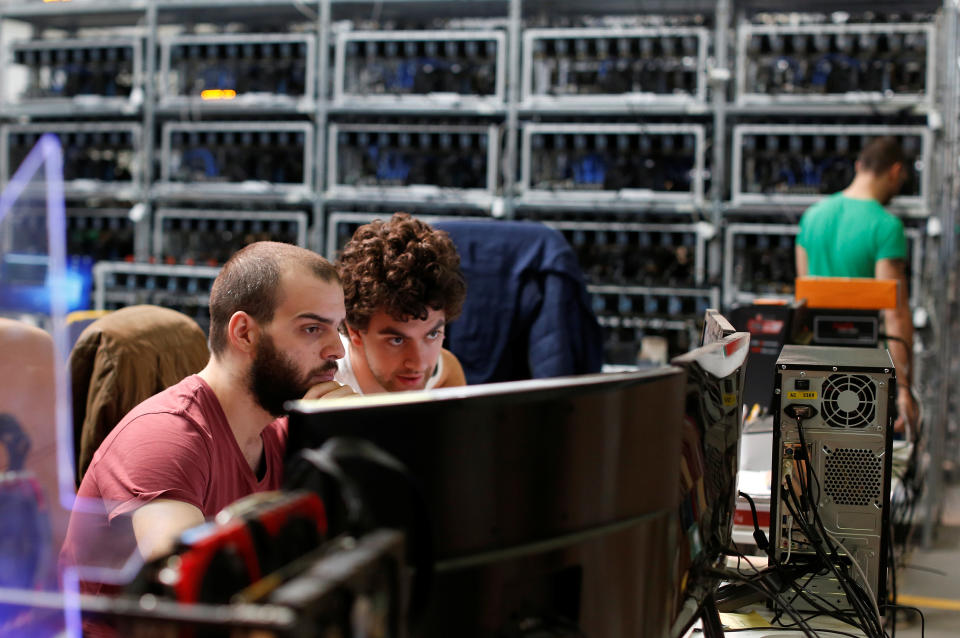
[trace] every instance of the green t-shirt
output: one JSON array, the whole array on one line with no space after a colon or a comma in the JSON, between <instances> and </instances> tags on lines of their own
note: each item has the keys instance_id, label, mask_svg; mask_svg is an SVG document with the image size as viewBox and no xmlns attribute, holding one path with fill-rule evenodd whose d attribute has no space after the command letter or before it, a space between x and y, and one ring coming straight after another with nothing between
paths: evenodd
<instances>
[{"instance_id":1,"label":"green t-shirt","mask_svg":"<svg viewBox=\"0 0 960 638\"><path fill-rule=\"evenodd\" d=\"M809 275L833 277L875 277L875 263L881 259L906 259L907 247L902 221L889 213L875 200L855 199L837 193L811 206L803 215L800 222L800 232L797 240L807 253Z\"/></svg>"}]
</instances>

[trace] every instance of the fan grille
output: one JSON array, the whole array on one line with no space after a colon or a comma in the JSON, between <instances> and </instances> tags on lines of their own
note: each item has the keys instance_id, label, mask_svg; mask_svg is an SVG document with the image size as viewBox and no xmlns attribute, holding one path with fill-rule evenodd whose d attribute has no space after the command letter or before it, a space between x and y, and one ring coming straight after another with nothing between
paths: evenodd
<instances>
[{"instance_id":1,"label":"fan grille","mask_svg":"<svg viewBox=\"0 0 960 638\"><path fill-rule=\"evenodd\" d=\"M865 506L880 502L883 472L882 460L869 449L841 448L835 450L826 457L825 468L825 492L839 505Z\"/></svg>"},{"instance_id":2,"label":"fan grille","mask_svg":"<svg viewBox=\"0 0 960 638\"><path fill-rule=\"evenodd\" d=\"M822 413L824 421L832 427L843 428L860 428L873 424L876 417L876 386L874 381L866 375L846 374L834 374L827 379L822 388Z\"/></svg>"}]
</instances>

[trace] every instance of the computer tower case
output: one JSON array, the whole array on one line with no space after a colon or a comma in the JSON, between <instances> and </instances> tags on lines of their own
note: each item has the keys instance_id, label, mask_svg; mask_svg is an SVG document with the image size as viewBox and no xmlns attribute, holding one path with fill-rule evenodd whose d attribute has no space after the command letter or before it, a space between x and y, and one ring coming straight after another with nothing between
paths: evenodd
<instances>
[{"instance_id":1,"label":"computer tower case","mask_svg":"<svg viewBox=\"0 0 960 638\"><path fill-rule=\"evenodd\" d=\"M811 576L800 579L806 596L790 591L787 600L796 609L812 609L811 600L847 611L852 606L835 573L823 567L813 542L829 554L828 545L836 546L840 558L835 560L880 606L885 601L889 523L892 431L895 412L896 374L889 353L884 349L785 345L777 361L774 382L771 512L769 555L779 563L811 563ZM804 533L800 513L811 524ZM818 517L826 534L819 530ZM800 486L806 480L807 490Z\"/></svg>"}]
</instances>

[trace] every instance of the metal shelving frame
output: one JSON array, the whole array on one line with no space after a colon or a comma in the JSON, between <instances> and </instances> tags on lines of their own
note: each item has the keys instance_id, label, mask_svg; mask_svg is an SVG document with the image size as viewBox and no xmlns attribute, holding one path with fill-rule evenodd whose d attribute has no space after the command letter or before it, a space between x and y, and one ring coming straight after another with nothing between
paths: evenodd
<instances>
[{"instance_id":1,"label":"metal shelving frame","mask_svg":"<svg viewBox=\"0 0 960 638\"><path fill-rule=\"evenodd\" d=\"M692 210L702 207L704 202L705 127L698 124L609 124L585 123L581 124L559 123L527 123L522 127L521 178L518 186L523 204L557 205L564 206L574 205L579 206L614 204L642 204L647 203L685 206ZM531 184L532 138L533 134L563 134L604 135L609 134L646 135L693 135L695 139L693 172L690 192L651 191L638 189L625 189L618 191L590 190L550 190L534 188Z\"/></svg>"},{"instance_id":2,"label":"metal shelving frame","mask_svg":"<svg viewBox=\"0 0 960 638\"><path fill-rule=\"evenodd\" d=\"M940 519L947 463L953 463L954 477L960 452L960 439L955 412L950 409L958 394L951 392L958 359L954 344L960 339L957 309L958 287L957 268L956 227L960 202L960 167L956 164L960 145L960 69L956 63L960 49L960 7L955 0L943 0L943 48L944 70L941 115L944 126L942 142L939 149L939 163L944 169L935 211L938 216L942 230L939 236L937 262L939 267L930 283L935 291L934 347L939 354L935 366L929 366L932 378L919 379L915 383L921 390L921 401L932 406L933 418L929 420L927 442L931 470L927 479L927 488L922 509L927 514L922 519L922 542L927 548L933 544L935 531Z\"/></svg>"},{"instance_id":3,"label":"metal shelving frame","mask_svg":"<svg viewBox=\"0 0 960 638\"><path fill-rule=\"evenodd\" d=\"M552 220L541 220L544 224L560 231L601 231L613 233L622 232L678 233L694 235L694 277L696 285L703 285L706 277L706 250L708 237L702 232L702 227L695 223L647 223L613 222L566 221Z\"/></svg>"},{"instance_id":4,"label":"metal shelving frame","mask_svg":"<svg viewBox=\"0 0 960 638\"><path fill-rule=\"evenodd\" d=\"M132 52L132 80L131 95L126 97L93 95L83 95L60 98L23 98L9 101L0 93L0 111L11 117L74 117L78 115L121 116L136 116L142 107L143 63L142 38L135 36L122 37L96 38L91 37L70 39L38 40L23 40L10 42L0 55L0 60L6 59L5 64L13 64L8 58L13 51L53 51L65 49L77 49L130 48Z\"/></svg>"},{"instance_id":5,"label":"metal shelving frame","mask_svg":"<svg viewBox=\"0 0 960 638\"><path fill-rule=\"evenodd\" d=\"M936 75L936 27L932 24L858 24L757 25L745 21L737 28L736 101L738 105L756 105L762 107L781 105L792 105L802 109L808 106L834 107L838 106L883 104L900 108L911 106L923 109L933 108L934 82ZM927 35L927 53L925 75L927 82L924 93L914 95L887 95L871 92L855 92L832 94L790 94L770 95L751 92L746 85L747 48L750 38L755 35L782 35L881 34L887 33L922 33Z\"/></svg>"},{"instance_id":6,"label":"metal shelving frame","mask_svg":"<svg viewBox=\"0 0 960 638\"><path fill-rule=\"evenodd\" d=\"M736 304L751 303L759 297L786 300L793 300L793 295L762 294L741 290L734 283L735 242L738 235L766 235L778 237L786 235L794 237L799 233L799 226L794 224L763 224L733 223L725 227L723 255L723 305L728 308ZM911 292L910 303L911 307L917 307L921 302L920 288L923 276L924 242L924 232L917 228L905 228L904 232L910 245L910 261L911 273L910 286ZM781 282L788 286L792 282Z\"/></svg>"},{"instance_id":7,"label":"metal shelving frame","mask_svg":"<svg viewBox=\"0 0 960 638\"><path fill-rule=\"evenodd\" d=\"M207 304L209 286L203 291L188 296L180 292L169 292L162 288L147 289L134 286L127 286L108 289L107 276L118 275L153 277L169 277L189 279L203 279L212 282L220 271L220 267L117 262L100 262L94 265L94 308L102 311L108 302L121 303L158 303L157 296L163 297L179 304L186 302L196 305Z\"/></svg>"},{"instance_id":8,"label":"metal shelving frame","mask_svg":"<svg viewBox=\"0 0 960 638\"><path fill-rule=\"evenodd\" d=\"M163 260L166 256L163 249L163 229L164 221L173 219L182 220L194 220L260 222L270 223L277 222L294 223L297 228L297 234L296 246L307 247L308 224L309 222L307 213L294 211L255 211L158 208L154 214L154 225L152 239L152 256L159 260Z\"/></svg>"},{"instance_id":9,"label":"metal shelving frame","mask_svg":"<svg viewBox=\"0 0 960 638\"><path fill-rule=\"evenodd\" d=\"M223 198L232 199L238 197L255 200L297 202L309 201L313 194L313 146L314 127L308 122L285 121L271 122L246 121L242 122L205 121L201 122L167 122L163 124L160 180L154 185L154 192L168 199L218 199ZM303 175L300 182L278 183L253 181L237 182L178 182L171 179L172 135L177 132L184 133L226 132L233 133L285 133L300 134L304 135L303 156Z\"/></svg>"},{"instance_id":10,"label":"metal shelving frame","mask_svg":"<svg viewBox=\"0 0 960 638\"><path fill-rule=\"evenodd\" d=\"M585 112L611 114L645 111L657 112L706 113L706 62L708 50L709 31L702 27L665 27L661 28L643 27L631 28L611 27L607 28L543 28L527 29L523 31L522 72L522 100L520 106L526 113L566 113L581 114ZM661 37L694 36L697 40L697 55L696 60L697 86L693 94L663 95L648 93L638 93L575 95L554 96L533 94L533 84L534 44L536 40L574 39L578 38L631 39Z\"/></svg>"},{"instance_id":11,"label":"metal shelving frame","mask_svg":"<svg viewBox=\"0 0 960 638\"><path fill-rule=\"evenodd\" d=\"M956 161L960 148L960 68L944 61L957 59L960 13L956 0L924 0L911 4L910 10L938 12L936 23L907 26L929 33L927 89L924 95L890 99L868 94L797 100L797 96L750 96L744 89L743 47L748 35L769 28L749 20L757 12L836 11L837 3L824 0L647 0L639 7L635 0L476 0L454 3L435 0L82 0L56 2L0 0L0 19L24 22L38 29L74 30L87 27L133 27L143 34L144 78L151 78L158 67L158 29L186 12L192 22L221 22L285 16L315 25L315 95L303 112L287 113L265 107L256 114L305 118L314 129L311 173L297 201L313 206L313 223L307 243L316 250L325 246L327 211L372 203L414 207L418 212L454 208L492 217L511 218L518 207L563 213L586 207L642 221L647 213L681 214L708 221L722 231L730 219L767 219L778 214L800 215L804 203L733 201L728 189L740 166L733 156L740 149L730 132L732 126L857 116L859 125L909 122L925 128L932 164L926 167L925 210L915 210L938 220L943 231L926 239L938 252L934 268L929 253L922 284L936 290L928 298L938 365L924 366L932 376L921 380L933 416L929 439L933 466L960 453L960 435L947 436L947 421L951 422L949 372L957 363L950 347L959 336L952 304L958 293L955 228L960 191L960 169ZM499 187L495 195L470 200L448 192L338 192L328 180L329 119L361 106L329 94L332 44L341 20L381 15L392 21L418 13L425 18L477 16L502 20L505 43L503 102L486 113L435 102L394 107L383 104L363 107L366 115L410 113L420 116L480 115L500 126L503 143L497 163ZM576 105L532 103L522 89L532 29L525 32L526 11L566 20L570 14L599 16L636 14L638 10L647 13L702 13L710 23L702 98L685 105L667 100L624 99L622 103ZM649 115L710 127L710 189L695 201L675 202L633 198L569 202L568 196L535 200L518 188L522 123L535 123L540 118L581 118L597 123L611 117L622 123L649 122ZM142 158L154 158L158 116L177 117L177 110L160 106L154 82L144 81L140 110L118 113L78 109L67 114L54 108L18 111L21 107L0 108L0 120L102 115L129 118L142 127ZM155 188L154 161L142 161L138 193L126 193L148 213L168 199L201 199L188 189L165 193ZM720 282L724 276L723 242L708 242L705 282ZM890 0L849 0L848 10L904 12L903 3ZM227 203L257 198L241 189L234 188L209 195ZM943 486L938 473L929 481L928 503L936 506ZM925 527L925 541L930 542L934 522ZM890 30L890 24L856 28ZM0 85L5 67L0 63ZM781 30L798 29L786 24Z\"/></svg>"},{"instance_id":12,"label":"metal shelving frame","mask_svg":"<svg viewBox=\"0 0 960 638\"><path fill-rule=\"evenodd\" d=\"M114 207L97 208L83 207L67 207L65 213L68 221L67 226L69 234L71 226L70 220L78 218L97 219L125 219L130 221L134 226L133 256L138 256L144 253L144 247L137 242L149 233L150 219L133 215L129 209Z\"/></svg>"},{"instance_id":13,"label":"metal shelving frame","mask_svg":"<svg viewBox=\"0 0 960 638\"><path fill-rule=\"evenodd\" d=\"M207 34L175 35L161 40L160 90L158 97L157 110L163 114L170 115L183 112L194 113L241 113L310 114L315 110L316 80L316 38L311 34L275 34L219 33ZM249 44L302 44L306 46L306 59L304 93L298 96L262 93L239 94L230 99L210 100L194 95L185 95L168 92L171 69L171 53L173 48L179 45L198 45Z\"/></svg>"},{"instance_id":14,"label":"metal shelving frame","mask_svg":"<svg viewBox=\"0 0 960 638\"><path fill-rule=\"evenodd\" d=\"M588 284L587 292L592 295L608 295L644 297L648 296L661 297L671 297L701 299L706 301L709 308L718 308L721 295L720 287L696 288L683 288L652 286L618 285ZM696 317L640 317L628 315L617 317L618 321L613 323L607 318L604 323L609 326L624 326L627 319L647 325L654 325L650 322L656 322L658 328L669 330L679 330L688 328L688 319L696 319ZM637 327L644 327L638 324Z\"/></svg>"},{"instance_id":15,"label":"metal shelving frame","mask_svg":"<svg viewBox=\"0 0 960 638\"><path fill-rule=\"evenodd\" d=\"M374 31L369 30L343 31L337 34L336 41L332 106L339 111L361 111L365 110L415 112L434 112L451 111L459 113L498 114L503 112L506 95L506 33L498 30L463 30L426 31L422 30ZM417 41L491 41L496 43L496 65L495 90L491 96L445 93L398 95L389 94L375 95L348 93L345 87L346 51L349 42L389 42L400 42Z\"/></svg>"},{"instance_id":16,"label":"metal shelving frame","mask_svg":"<svg viewBox=\"0 0 960 638\"><path fill-rule=\"evenodd\" d=\"M335 260L338 248L337 244L338 234L337 229L340 224L355 224L362 225L378 219L388 220L391 215L390 213L356 212L348 211L338 211L328 214L326 225L326 241L323 252L324 256L331 261ZM489 218L481 215L473 216L464 215L462 216L426 214L418 214L416 218L431 224L438 221L451 220L480 220Z\"/></svg>"},{"instance_id":17,"label":"metal shelving frame","mask_svg":"<svg viewBox=\"0 0 960 638\"><path fill-rule=\"evenodd\" d=\"M915 135L921 138L920 158L924 168L918 194L914 196L899 196L893 200L892 207L914 216L925 217L930 213L929 198L932 181L933 134L929 128L920 126L858 125L844 125L749 124L734 126L731 171L731 201L734 206L745 204L776 205L793 205L804 206L812 204L826 196L822 194L771 194L742 192L743 179L741 163L743 155L743 138L747 135L853 136L900 135Z\"/></svg>"},{"instance_id":18,"label":"metal shelving frame","mask_svg":"<svg viewBox=\"0 0 960 638\"><path fill-rule=\"evenodd\" d=\"M332 124L328 126L327 179L328 199L379 201L397 198L415 201L433 200L461 204L470 204L480 207L489 207L497 192L498 165L500 142L499 128L495 125L468 125L446 124L429 125L405 124ZM355 186L340 183L338 177L338 158L339 142L338 137L340 132L361 132L375 135L380 133L439 134L448 133L455 135L463 133L487 136L485 187L469 189L450 188L429 184L413 184L405 186Z\"/></svg>"},{"instance_id":19,"label":"metal shelving frame","mask_svg":"<svg viewBox=\"0 0 960 638\"><path fill-rule=\"evenodd\" d=\"M141 150L143 142L143 130L139 123L127 121L103 122L68 122L16 124L6 124L0 127L0 184L4 184L17 167L9 166L9 136L17 134L61 133L98 134L121 133L130 135L132 152L134 157L131 167L131 179L122 181L106 181L90 179L69 180L64 182L64 194L68 197L108 197L125 200L136 201L143 197L143 187L138 168L144 157Z\"/></svg>"}]
</instances>

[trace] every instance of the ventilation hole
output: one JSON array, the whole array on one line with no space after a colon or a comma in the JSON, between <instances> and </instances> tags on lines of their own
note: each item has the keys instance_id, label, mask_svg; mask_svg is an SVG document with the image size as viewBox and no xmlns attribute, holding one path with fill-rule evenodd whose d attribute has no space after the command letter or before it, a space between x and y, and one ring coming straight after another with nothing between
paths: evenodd
<instances>
[{"instance_id":1,"label":"ventilation hole","mask_svg":"<svg viewBox=\"0 0 960 638\"><path fill-rule=\"evenodd\" d=\"M827 379L822 388L822 415L825 422L832 427L845 428L860 428L873 424L876 416L876 387L874 381L865 375L834 374Z\"/></svg>"},{"instance_id":2,"label":"ventilation hole","mask_svg":"<svg viewBox=\"0 0 960 638\"><path fill-rule=\"evenodd\" d=\"M883 469L881 460L869 449L839 448L826 458L825 469L825 492L837 505L868 506L878 501L881 495Z\"/></svg>"}]
</instances>

